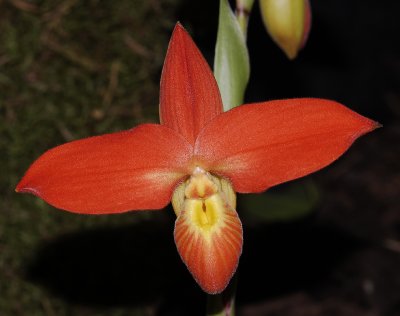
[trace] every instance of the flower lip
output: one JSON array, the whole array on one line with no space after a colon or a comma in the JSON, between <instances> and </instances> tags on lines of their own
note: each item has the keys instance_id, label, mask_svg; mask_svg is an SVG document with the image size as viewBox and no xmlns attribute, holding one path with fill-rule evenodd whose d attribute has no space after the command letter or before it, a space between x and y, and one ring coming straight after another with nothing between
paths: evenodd
<instances>
[{"instance_id":1,"label":"flower lip","mask_svg":"<svg viewBox=\"0 0 400 316\"><path fill-rule=\"evenodd\" d=\"M231 185L224 180L212 175L200 167L196 167L188 180L176 189L173 198L173 203L177 218L175 225L174 236L178 251L182 259L193 276L205 292L212 294L220 293L227 285L236 270L241 253L243 240L241 223L235 210L236 198ZM181 194L184 189L185 195Z\"/></svg>"}]
</instances>

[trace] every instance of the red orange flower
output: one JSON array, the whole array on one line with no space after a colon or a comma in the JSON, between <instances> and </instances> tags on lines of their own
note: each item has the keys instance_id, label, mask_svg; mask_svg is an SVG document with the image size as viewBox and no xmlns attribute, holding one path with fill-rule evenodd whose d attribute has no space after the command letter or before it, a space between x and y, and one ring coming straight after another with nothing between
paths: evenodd
<instances>
[{"instance_id":1,"label":"red orange flower","mask_svg":"<svg viewBox=\"0 0 400 316\"><path fill-rule=\"evenodd\" d=\"M171 200L177 216L174 235L178 251L190 271L203 290L209 293L219 293L226 287L237 267L242 248L242 226L235 208L235 192L245 193L260 192L274 185L303 176L322 168L338 158L360 136L378 127L376 123L333 101L318 99L291 99L243 105L224 113L217 84L209 67L197 47L181 25L177 23L170 42L162 74L160 97L160 124L144 124L127 131L78 140L54 148L46 152L33 163L17 186L16 191L32 193L58 208L77 213L96 214L117 213L135 210L164 208Z\"/></svg>"}]
</instances>

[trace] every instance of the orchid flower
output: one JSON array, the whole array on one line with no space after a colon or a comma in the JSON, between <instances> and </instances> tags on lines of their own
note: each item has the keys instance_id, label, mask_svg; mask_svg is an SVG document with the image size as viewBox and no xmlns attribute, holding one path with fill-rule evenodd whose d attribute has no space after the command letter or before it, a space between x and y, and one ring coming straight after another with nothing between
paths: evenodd
<instances>
[{"instance_id":1,"label":"orchid flower","mask_svg":"<svg viewBox=\"0 0 400 316\"><path fill-rule=\"evenodd\" d=\"M293 99L272 101L239 106L224 113L219 90L210 68L191 38L178 22L173 32L162 71L160 94L160 124L143 124L129 130L70 142L51 149L38 158L30 167L16 188L17 192L33 193L55 207L76 213L93 214L105 214L147 209L161 209L171 201L177 217L175 225L174 236L179 254L196 281L205 292L215 294L224 290L237 268L243 242L242 226L236 210L236 193L253 193L265 191L272 186L301 177L324 167L338 158L360 136L376 128L378 124L333 101L320 99Z\"/></svg>"}]
</instances>

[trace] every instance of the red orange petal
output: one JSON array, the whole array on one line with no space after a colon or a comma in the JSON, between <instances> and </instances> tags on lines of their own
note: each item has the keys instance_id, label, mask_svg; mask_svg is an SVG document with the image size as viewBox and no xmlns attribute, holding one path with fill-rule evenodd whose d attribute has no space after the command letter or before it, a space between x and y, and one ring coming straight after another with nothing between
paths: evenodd
<instances>
[{"instance_id":1,"label":"red orange petal","mask_svg":"<svg viewBox=\"0 0 400 316\"><path fill-rule=\"evenodd\" d=\"M31 193L40 197L55 207L78 213L116 213L140 209L156 209L164 207L170 200L174 187L184 174L185 163L190 156L192 148L182 137L172 130L161 125L145 124L128 131L93 137L71 142L54 148L48 151L35 161L17 186L16 191Z\"/></svg>"},{"instance_id":2,"label":"red orange petal","mask_svg":"<svg viewBox=\"0 0 400 316\"><path fill-rule=\"evenodd\" d=\"M160 102L160 117L161 123L173 129L182 135L193 145L199 131L204 125L218 114L222 112L222 102L216 81L208 64L185 29L178 23L174 29L167 53L161 77Z\"/></svg>"},{"instance_id":3,"label":"red orange petal","mask_svg":"<svg viewBox=\"0 0 400 316\"><path fill-rule=\"evenodd\" d=\"M236 192L260 192L274 185L307 175L326 166L342 155L357 138L380 125L354 112L337 102L319 99L291 99L244 105L222 114L210 123L200 134L195 147L195 153L204 163L203 167L210 172L227 177L232 183Z\"/></svg>"}]
</instances>

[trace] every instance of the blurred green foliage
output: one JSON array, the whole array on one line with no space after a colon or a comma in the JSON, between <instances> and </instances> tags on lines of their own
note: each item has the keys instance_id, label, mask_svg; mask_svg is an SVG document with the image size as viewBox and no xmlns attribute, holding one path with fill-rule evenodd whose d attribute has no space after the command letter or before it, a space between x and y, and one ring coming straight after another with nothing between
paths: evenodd
<instances>
[{"instance_id":1,"label":"blurred green foliage","mask_svg":"<svg viewBox=\"0 0 400 316\"><path fill-rule=\"evenodd\" d=\"M302 218L313 213L315 206L319 203L320 193L317 187L311 179L305 179L287 183L259 194L240 195L238 198L238 208L248 222L254 222L259 224L292 221Z\"/></svg>"},{"instance_id":2,"label":"blurred green foliage","mask_svg":"<svg viewBox=\"0 0 400 316\"><path fill-rule=\"evenodd\" d=\"M30 164L47 149L70 140L129 128L139 123L158 120L158 87L159 77L170 34L175 23L174 16L179 0L123 0L113 1L91 0L86 1L70 0L56 1L0 0L0 194L0 315L148 315L148 311L134 308L102 311L70 305L24 279L24 263L31 258L40 243L62 233L102 225L115 225L143 220L148 214L93 217L76 215L57 211L35 197L15 194L14 187Z\"/></svg>"}]
</instances>

